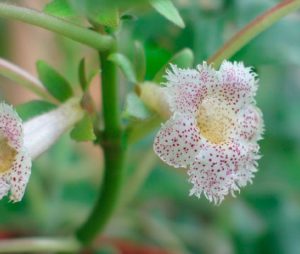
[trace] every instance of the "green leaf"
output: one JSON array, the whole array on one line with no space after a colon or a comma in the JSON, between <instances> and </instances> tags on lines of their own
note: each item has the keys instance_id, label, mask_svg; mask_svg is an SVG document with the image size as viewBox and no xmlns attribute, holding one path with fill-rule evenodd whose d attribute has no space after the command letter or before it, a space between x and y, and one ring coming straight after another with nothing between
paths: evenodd
<instances>
[{"instance_id":1,"label":"green leaf","mask_svg":"<svg viewBox=\"0 0 300 254\"><path fill-rule=\"evenodd\" d=\"M124 117L131 117L139 119L145 119L151 116L152 114L147 108L141 100L135 93L132 92L128 94L126 100L126 108L124 113Z\"/></svg>"},{"instance_id":2,"label":"green leaf","mask_svg":"<svg viewBox=\"0 0 300 254\"><path fill-rule=\"evenodd\" d=\"M92 16L93 21L101 25L102 25L113 28L117 28L119 24L119 12L117 8L113 7L104 7L96 11L98 12Z\"/></svg>"},{"instance_id":3,"label":"green leaf","mask_svg":"<svg viewBox=\"0 0 300 254\"><path fill-rule=\"evenodd\" d=\"M146 62L145 51L143 46L139 41L135 41L134 45L135 49L135 52L134 65L137 78L138 81L140 82L144 81L146 72Z\"/></svg>"},{"instance_id":4,"label":"green leaf","mask_svg":"<svg viewBox=\"0 0 300 254\"><path fill-rule=\"evenodd\" d=\"M156 44L156 45L152 43L145 43L144 48L145 46L146 60L146 67L147 65L146 74L146 80L153 80L153 79L158 71L160 70L163 65L167 63L172 56L172 53L170 52L166 49Z\"/></svg>"},{"instance_id":5,"label":"green leaf","mask_svg":"<svg viewBox=\"0 0 300 254\"><path fill-rule=\"evenodd\" d=\"M108 8L109 7L113 8L117 6L120 8L125 9L130 9L135 8L138 6L142 6L150 0L69 0L70 3L78 12L83 11L87 14L92 11L99 10L99 9L104 7Z\"/></svg>"},{"instance_id":6,"label":"green leaf","mask_svg":"<svg viewBox=\"0 0 300 254\"><path fill-rule=\"evenodd\" d=\"M53 104L46 101L36 100L34 100L17 106L16 109L17 112L24 122L34 117L47 112L56 108L56 105Z\"/></svg>"},{"instance_id":7,"label":"green leaf","mask_svg":"<svg viewBox=\"0 0 300 254\"><path fill-rule=\"evenodd\" d=\"M87 70L86 66L86 62L84 58L83 57L79 63L78 70L78 76L80 85L83 92L87 91L93 79L96 75L100 73L100 71L99 69Z\"/></svg>"},{"instance_id":8,"label":"green leaf","mask_svg":"<svg viewBox=\"0 0 300 254\"><path fill-rule=\"evenodd\" d=\"M120 53L114 53L110 55L109 55L108 59L118 65L121 69L125 76L130 82L135 83L137 82L136 75L133 67L131 63L128 58L124 55Z\"/></svg>"},{"instance_id":9,"label":"green leaf","mask_svg":"<svg viewBox=\"0 0 300 254\"><path fill-rule=\"evenodd\" d=\"M193 66L194 58L193 52L190 49L186 48L177 53L169 60L167 64L164 65L155 76L153 80L155 83L159 83L159 84L164 80L163 76L165 75L166 70L169 66L170 63L174 64L181 68L189 68Z\"/></svg>"},{"instance_id":10,"label":"green leaf","mask_svg":"<svg viewBox=\"0 0 300 254\"><path fill-rule=\"evenodd\" d=\"M109 4L105 1L97 0L83 0L85 1L79 0L71 0L70 3L71 5L74 9L75 10L82 15L86 16L90 22L94 25L102 25L111 28L117 28L119 25L120 20L119 16L119 12L117 7L118 5L113 1L109 0Z\"/></svg>"},{"instance_id":11,"label":"green leaf","mask_svg":"<svg viewBox=\"0 0 300 254\"><path fill-rule=\"evenodd\" d=\"M73 92L71 86L67 80L60 74L54 69L46 63L45 62L41 60L37 62L37 69L39 78L42 82L45 87L49 92L50 94L60 101L63 102L73 96Z\"/></svg>"},{"instance_id":12,"label":"green leaf","mask_svg":"<svg viewBox=\"0 0 300 254\"><path fill-rule=\"evenodd\" d=\"M84 90L84 92L88 89L89 83L86 76L85 65L85 60L86 59L82 58L79 64L78 70L80 86L81 86L83 92Z\"/></svg>"},{"instance_id":13,"label":"green leaf","mask_svg":"<svg viewBox=\"0 0 300 254\"><path fill-rule=\"evenodd\" d=\"M68 1L66 0L54 0L49 3L45 5L44 10L45 13L55 16L62 17L67 17L74 16L75 14Z\"/></svg>"},{"instance_id":14,"label":"green leaf","mask_svg":"<svg viewBox=\"0 0 300 254\"><path fill-rule=\"evenodd\" d=\"M151 0L150 3L155 10L167 19L172 22L176 25L180 27L180 28L184 28L185 26L184 22L177 9L174 5L171 0Z\"/></svg>"},{"instance_id":15,"label":"green leaf","mask_svg":"<svg viewBox=\"0 0 300 254\"><path fill-rule=\"evenodd\" d=\"M93 123L91 116L90 117L87 113L82 119L82 120L77 123L73 129L70 134L72 139L79 142L84 141L92 141L96 139L96 136L94 132Z\"/></svg>"}]
</instances>

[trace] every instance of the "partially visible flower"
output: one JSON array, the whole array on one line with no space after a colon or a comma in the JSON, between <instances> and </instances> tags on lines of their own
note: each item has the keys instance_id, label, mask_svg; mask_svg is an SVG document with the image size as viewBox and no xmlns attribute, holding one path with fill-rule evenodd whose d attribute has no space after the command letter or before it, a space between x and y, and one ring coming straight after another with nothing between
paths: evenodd
<instances>
[{"instance_id":1,"label":"partially visible flower","mask_svg":"<svg viewBox=\"0 0 300 254\"><path fill-rule=\"evenodd\" d=\"M251 68L247 68L241 63L224 61L218 72L205 63L198 65L196 69L180 69L173 65L166 75L167 81L166 86L163 90L168 101L172 116L161 128L154 141L154 151L163 161L172 166L188 168L189 181L193 184L190 194L199 197L203 193L210 202L220 203L228 193L233 194L252 180L257 169L257 163L259 148L257 142L261 137L263 130L263 123L261 111L256 107L254 98L257 88L256 74L252 72Z\"/></svg>"},{"instance_id":2,"label":"partially visible flower","mask_svg":"<svg viewBox=\"0 0 300 254\"><path fill-rule=\"evenodd\" d=\"M28 182L31 170L31 160L37 157L48 149L62 134L68 130L83 117L84 112L80 105L80 100L74 97L56 109L33 118L23 124L20 118L10 105L0 103L0 200L10 191L10 200L14 202L20 201L24 194L26 186Z\"/></svg>"},{"instance_id":3,"label":"partially visible flower","mask_svg":"<svg viewBox=\"0 0 300 254\"><path fill-rule=\"evenodd\" d=\"M12 107L2 102L0 105L0 200L10 192L10 200L14 202L20 201L23 197L26 186L29 179L31 167L31 159L24 148L23 143L23 130L22 121Z\"/></svg>"}]
</instances>

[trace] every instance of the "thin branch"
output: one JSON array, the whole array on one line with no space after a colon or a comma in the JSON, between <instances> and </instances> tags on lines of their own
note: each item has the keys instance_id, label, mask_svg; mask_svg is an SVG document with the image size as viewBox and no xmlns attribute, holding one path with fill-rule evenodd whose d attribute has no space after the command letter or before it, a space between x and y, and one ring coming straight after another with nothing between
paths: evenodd
<instances>
[{"instance_id":1,"label":"thin branch","mask_svg":"<svg viewBox=\"0 0 300 254\"><path fill-rule=\"evenodd\" d=\"M52 102L55 101L53 97L47 92L40 81L29 73L19 67L8 61L4 59L0 58L0 75L2 75L7 78L21 85L27 89L30 90L42 98Z\"/></svg>"},{"instance_id":2,"label":"thin branch","mask_svg":"<svg viewBox=\"0 0 300 254\"><path fill-rule=\"evenodd\" d=\"M16 239L0 240L0 253L26 253L57 252L78 252L81 246L77 240L73 238L52 238L39 237L35 238L24 238Z\"/></svg>"},{"instance_id":3,"label":"thin branch","mask_svg":"<svg viewBox=\"0 0 300 254\"><path fill-rule=\"evenodd\" d=\"M300 8L300 0L286 0L279 3L279 4L268 10L261 15L256 18L241 30L237 33L224 45L211 57L208 59L208 63L213 63L215 67L218 67L224 59L228 59L231 57L250 41L258 35L264 31L276 22L286 15Z\"/></svg>"},{"instance_id":4,"label":"thin branch","mask_svg":"<svg viewBox=\"0 0 300 254\"><path fill-rule=\"evenodd\" d=\"M113 37L106 35L102 35L88 29L69 22L65 20L31 9L22 7L18 7L13 5L8 4L0 3L0 17L11 18L17 20L40 27L67 37L76 41L84 44L94 48L98 50L103 51L108 50L112 46L113 42Z\"/></svg>"}]
</instances>

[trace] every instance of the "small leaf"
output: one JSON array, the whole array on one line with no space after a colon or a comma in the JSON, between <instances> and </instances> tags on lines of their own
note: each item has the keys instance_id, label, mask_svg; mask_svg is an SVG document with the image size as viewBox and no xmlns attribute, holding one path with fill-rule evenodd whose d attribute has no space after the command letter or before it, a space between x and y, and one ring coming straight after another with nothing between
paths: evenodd
<instances>
[{"instance_id":1,"label":"small leaf","mask_svg":"<svg viewBox=\"0 0 300 254\"><path fill-rule=\"evenodd\" d=\"M75 14L68 1L66 0L54 0L47 4L46 4L44 8L44 12L51 15L61 17L68 17L75 16Z\"/></svg>"},{"instance_id":2,"label":"small leaf","mask_svg":"<svg viewBox=\"0 0 300 254\"><path fill-rule=\"evenodd\" d=\"M145 105L141 100L135 93L132 92L127 95L126 104L126 108L124 113L124 117L132 117L140 119L145 119L151 116L152 115Z\"/></svg>"},{"instance_id":3,"label":"small leaf","mask_svg":"<svg viewBox=\"0 0 300 254\"><path fill-rule=\"evenodd\" d=\"M94 69L93 71L92 69L88 75L87 80L88 84L90 84L95 77L96 76L101 73L101 70L99 69Z\"/></svg>"},{"instance_id":4,"label":"small leaf","mask_svg":"<svg viewBox=\"0 0 300 254\"><path fill-rule=\"evenodd\" d=\"M85 1L79 0L71 0L70 3L72 7L75 10L81 15L86 16L90 23L97 27L98 25L102 25L111 28L117 28L119 25L120 20L119 19L119 11L117 7L118 5L113 1L109 0L109 2L108 2L101 0L83 0Z\"/></svg>"},{"instance_id":5,"label":"small leaf","mask_svg":"<svg viewBox=\"0 0 300 254\"><path fill-rule=\"evenodd\" d=\"M117 28L119 24L119 12L117 8L110 6L112 7L103 7L98 9L96 13L97 14L92 15L92 20L97 23L101 25L102 25L113 28Z\"/></svg>"},{"instance_id":6,"label":"small leaf","mask_svg":"<svg viewBox=\"0 0 300 254\"><path fill-rule=\"evenodd\" d=\"M16 109L17 112L24 122L34 117L47 112L56 108L56 105L53 104L46 101L36 100L35 100L17 106Z\"/></svg>"},{"instance_id":7,"label":"small leaf","mask_svg":"<svg viewBox=\"0 0 300 254\"><path fill-rule=\"evenodd\" d=\"M186 48L185 48L174 55L167 64L164 65L155 76L153 80L154 82L159 84L163 81L163 77L165 74L167 68L168 68L170 63L175 64L179 67L182 68L189 68L193 66L194 58L193 52L190 49Z\"/></svg>"},{"instance_id":8,"label":"small leaf","mask_svg":"<svg viewBox=\"0 0 300 254\"><path fill-rule=\"evenodd\" d=\"M130 82L135 83L137 82L136 75L132 65L128 58L124 55L120 53L114 53L110 55L109 55L108 59L118 65L121 69L125 76Z\"/></svg>"},{"instance_id":9,"label":"small leaf","mask_svg":"<svg viewBox=\"0 0 300 254\"><path fill-rule=\"evenodd\" d=\"M80 86L81 86L83 92L84 92L88 89L89 83L86 76L85 65L85 60L86 59L82 58L79 64L78 70Z\"/></svg>"},{"instance_id":10,"label":"small leaf","mask_svg":"<svg viewBox=\"0 0 300 254\"><path fill-rule=\"evenodd\" d=\"M62 102L63 102L72 97L73 93L71 86L67 80L60 74L54 69L46 63L43 61L38 61L37 64L37 69L39 78L42 82L45 87L49 92L52 95L57 99Z\"/></svg>"},{"instance_id":11,"label":"small leaf","mask_svg":"<svg viewBox=\"0 0 300 254\"><path fill-rule=\"evenodd\" d=\"M134 63L137 80L140 82L144 81L146 72L146 62L145 51L143 46L139 41L135 41L134 45L135 47L135 54Z\"/></svg>"},{"instance_id":12,"label":"small leaf","mask_svg":"<svg viewBox=\"0 0 300 254\"><path fill-rule=\"evenodd\" d=\"M82 119L82 120L77 123L73 129L70 134L72 139L79 142L84 141L92 141L96 139L96 137L94 131L92 118L87 113Z\"/></svg>"},{"instance_id":13,"label":"small leaf","mask_svg":"<svg viewBox=\"0 0 300 254\"><path fill-rule=\"evenodd\" d=\"M184 28L185 26L184 22L177 9L174 5L171 0L151 0L150 3L155 10L167 19L172 22L176 25L180 27L180 28Z\"/></svg>"}]
</instances>

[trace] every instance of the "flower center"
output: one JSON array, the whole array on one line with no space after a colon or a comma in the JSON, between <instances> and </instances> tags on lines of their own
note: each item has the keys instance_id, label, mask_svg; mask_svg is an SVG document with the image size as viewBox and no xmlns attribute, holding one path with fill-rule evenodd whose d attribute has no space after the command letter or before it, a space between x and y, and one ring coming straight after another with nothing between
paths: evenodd
<instances>
[{"instance_id":1,"label":"flower center","mask_svg":"<svg viewBox=\"0 0 300 254\"><path fill-rule=\"evenodd\" d=\"M235 115L233 110L221 100L216 97L208 97L203 100L199 108L197 118L197 125L199 129L201 134L209 141L213 143L218 144L225 142L227 139L231 129L234 123L234 117Z\"/></svg>"},{"instance_id":2,"label":"flower center","mask_svg":"<svg viewBox=\"0 0 300 254\"><path fill-rule=\"evenodd\" d=\"M7 171L11 168L16 156L17 152L17 151L8 144L7 139L3 138L0 138L0 173L3 173Z\"/></svg>"}]
</instances>

